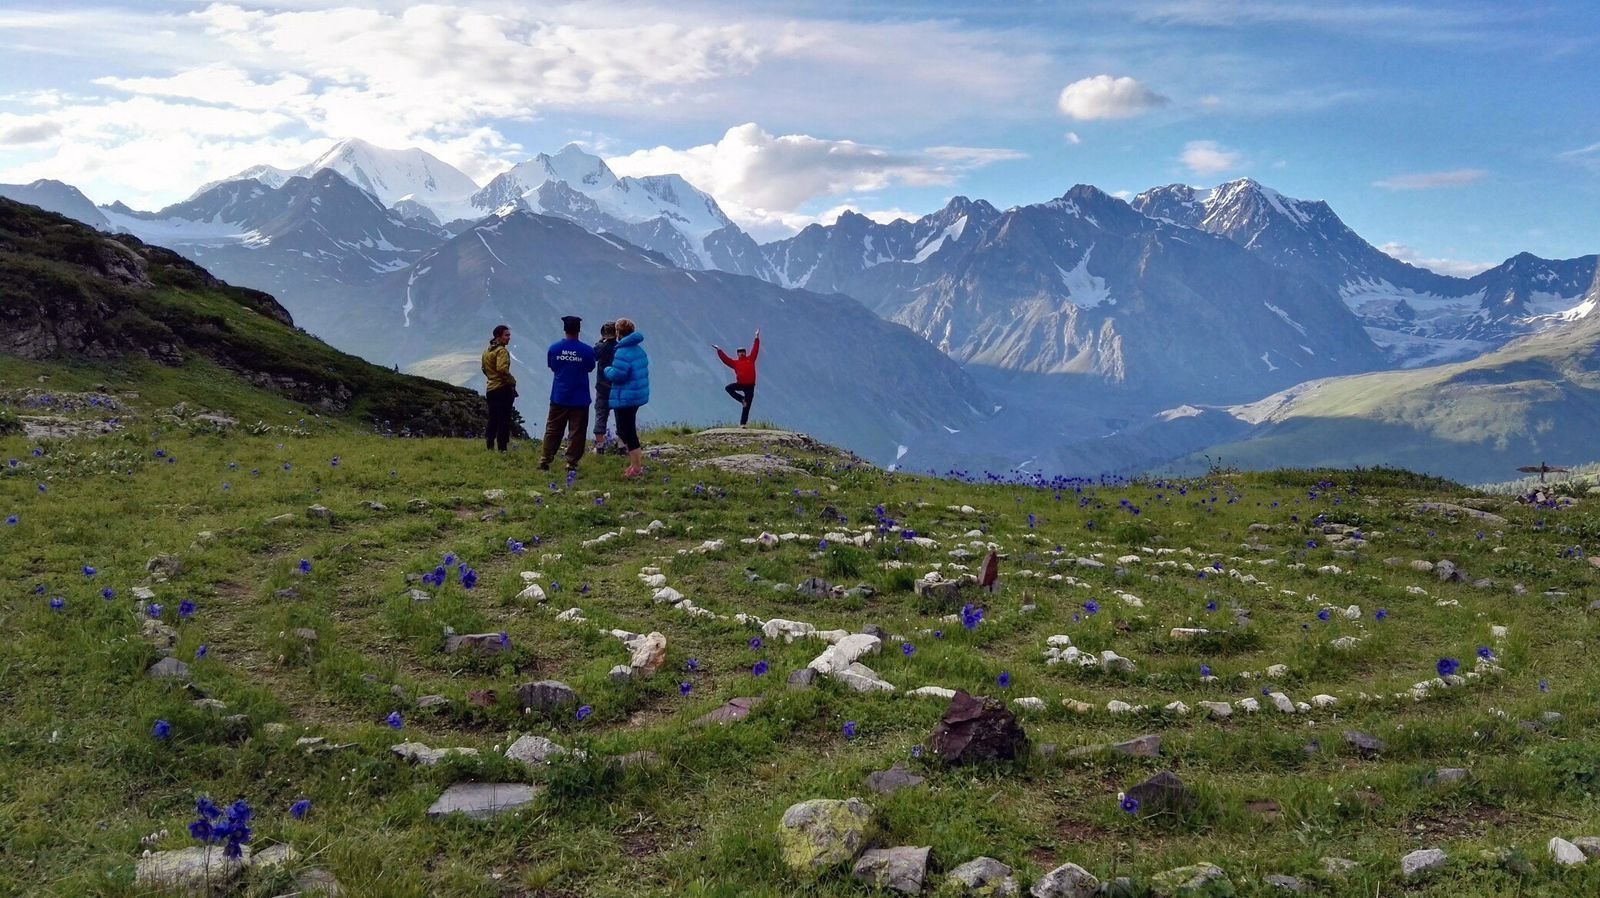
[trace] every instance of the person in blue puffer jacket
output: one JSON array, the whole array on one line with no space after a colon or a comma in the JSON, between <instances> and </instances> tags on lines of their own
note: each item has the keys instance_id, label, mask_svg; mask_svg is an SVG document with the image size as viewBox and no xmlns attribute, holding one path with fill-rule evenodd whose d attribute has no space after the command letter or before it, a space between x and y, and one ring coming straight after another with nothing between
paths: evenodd
<instances>
[{"instance_id":1,"label":"person in blue puffer jacket","mask_svg":"<svg viewBox=\"0 0 1600 898\"><path fill-rule=\"evenodd\" d=\"M609 404L616 417L617 436L628 452L628 465L624 472L625 477L635 477L642 473L642 451L636 424L637 410L649 402L649 362L647 352L642 348L643 336L630 319L622 318L615 321L618 339L611 365L605 368L604 376L610 384Z\"/></svg>"}]
</instances>

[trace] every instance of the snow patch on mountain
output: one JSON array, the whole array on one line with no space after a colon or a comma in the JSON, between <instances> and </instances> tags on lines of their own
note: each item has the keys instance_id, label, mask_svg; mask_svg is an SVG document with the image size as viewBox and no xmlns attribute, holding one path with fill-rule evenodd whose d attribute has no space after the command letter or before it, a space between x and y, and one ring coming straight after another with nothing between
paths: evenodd
<instances>
[{"instance_id":1,"label":"snow patch on mountain","mask_svg":"<svg viewBox=\"0 0 1600 898\"><path fill-rule=\"evenodd\" d=\"M952 242L959 241L964 232L968 219L967 215L963 215L954 222L919 247L918 251L911 261L915 264L920 264L940 249L947 240Z\"/></svg>"},{"instance_id":2,"label":"snow patch on mountain","mask_svg":"<svg viewBox=\"0 0 1600 898\"><path fill-rule=\"evenodd\" d=\"M1110 293L1105 278L1090 274L1087 267L1095 245L1091 244L1077 263L1071 270L1063 269L1059 264L1055 265L1067 294L1067 300L1080 309L1091 309L1103 304L1114 305L1117 301Z\"/></svg>"},{"instance_id":3,"label":"snow patch on mountain","mask_svg":"<svg viewBox=\"0 0 1600 898\"><path fill-rule=\"evenodd\" d=\"M1274 313L1287 324L1303 336L1307 334L1306 328L1290 316L1288 312L1277 306L1269 302L1263 302L1264 306Z\"/></svg>"}]
</instances>

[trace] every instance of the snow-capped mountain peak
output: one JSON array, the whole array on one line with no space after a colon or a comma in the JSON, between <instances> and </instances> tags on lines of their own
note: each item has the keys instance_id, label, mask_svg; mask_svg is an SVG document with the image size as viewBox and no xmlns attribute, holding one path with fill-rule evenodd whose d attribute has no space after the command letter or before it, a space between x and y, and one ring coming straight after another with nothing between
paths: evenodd
<instances>
[{"instance_id":1,"label":"snow-capped mountain peak","mask_svg":"<svg viewBox=\"0 0 1600 898\"><path fill-rule=\"evenodd\" d=\"M564 181L581 192L588 193L609 188L619 180L600 157L590 154L574 143L570 143L553 156L540 153L535 159L547 180Z\"/></svg>"},{"instance_id":2,"label":"snow-capped mountain peak","mask_svg":"<svg viewBox=\"0 0 1600 898\"><path fill-rule=\"evenodd\" d=\"M317 159L296 173L307 177L323 168L333 170L378 199L386 207L406 198L428 207L444 218L452 205L458 204L478 190L478 185L468 176L434 156L418 148L395 150L379 147L363 140L353 138L341 141Z\"/></svg>"}]
</instances>

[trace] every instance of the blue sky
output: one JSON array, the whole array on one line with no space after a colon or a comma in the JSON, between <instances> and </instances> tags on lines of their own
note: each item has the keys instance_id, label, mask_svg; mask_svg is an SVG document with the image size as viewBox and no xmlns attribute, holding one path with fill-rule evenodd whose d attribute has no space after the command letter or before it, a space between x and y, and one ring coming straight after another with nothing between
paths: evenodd
<instances>
[{"instance_id":1,"label":"blue sky","mask_svg":"<svg viewBox=\"0 0 1600 898\"><path fill-rule=\"evenodd\" d=\"M258 163L297 166L343 136L427 149L483 182L513 162L576 141L607 157L620 173L682 172L761 238L772 238L848 207L879 216L928 213L959 192L1004 206L1046 200L1082 181L1119 194L1177 181L1204 186L1247 175L1296 198L1325 199L1361 235L1401 256L1456 273L1526 250L1552 258L1600 252L1600 112L1591 95L1600 60L1600 5L1589 3L1325 3L1285 0L1097 0L1079 3L723 2L543 4L448 0L426 5L348 0L86 3L20 1L0 7L0 182L53 177L78 185L94 199L151 207L185 197L196 185Z\"/></svg>"}]
</instances>

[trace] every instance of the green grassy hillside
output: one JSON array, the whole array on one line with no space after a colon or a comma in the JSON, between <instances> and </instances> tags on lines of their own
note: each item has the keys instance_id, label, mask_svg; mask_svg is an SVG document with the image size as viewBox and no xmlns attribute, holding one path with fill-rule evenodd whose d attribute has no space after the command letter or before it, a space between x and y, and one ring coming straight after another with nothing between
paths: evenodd
<instances>
[{"instance_id":1,"label":"green grassy hillside","mask_svg":"<svg viewBox=\"0 0 1600 898\"><path fill-rule=\"evenodd\" d=\"M229 882L230 895L279 896L313 868L334 876L352 896L808 896L874 894L842 864L811 877L786 867L775 832L786 808L805 799L860 797L872 807L871 846L931 846L928 893L957 865L984 854L1013 867L1023 887L1068 861L1144 895L1164 870L1203 861L1221 866L1239 895L1275 895L1265 877L1285 874L1323 895L1578 895L1600 889L1600 863L1562 869L1546 858L1547 839L1600 834L1599 674L1588 662L1595 636L1600 517L1589 504L1541 509L1394 472L1280 472L1164 482L961 483L884 474L827 450L659 431L643 479L623 481L616 457L587 458L574 484L536 474L527 448L490 458L472 440L387 440L336 424L300 425L280 399L246 399L268 427L219 430L166 410L171 398L201 384L161 379L142 397L68 395L83 373L53 367L46 386L61 417L139 422L98 438L39 442L0 436L0 698L0 894L133 896L140 854L186 848L197 796L253 807L251 848L290 844L298 854L281 868L254 867ZM921 750L947 702L905 693L929 685L1041 703L1018 714L1032 746L1021 761L950 768ZM862 660L896 691L860 693L831 678L797 690L784 681L827 647L815 637L788 643L758 627L774 617L888 637ZM429 819L424 812L451 784L469 781L533 784L533 803L491 820ZM982 620L916 595L915 578L977 564L990 543L1006 555L997 593L965 589ZM1122 809L1117 796L1161 770L1175 771L1191 794L1187 807ZM665 636L665 666L619 683L609 673L631 655L612 629ZM1086 653L1112 650L1136 663L1132 672L1047 662L1048 639L1059 634ZM532 733L588 754L531 767L502 756L514 739ZM516 687L545 679L571 685L577 704L526 714ZM926 781L888 796L868 791L864 778L899 761ZM400 742L479 751L429 767L406 762L390 750ZM800 470L756 476L695 465L739 453ZM1434 846L1449 853L1443 870L1406 881L1401 855ZM1072 751L1147 734L1162 737L1155 757ZM717 727L694 722L736 696L761 699L749 718ZM653 601L648 567L710 617ZM793 587L811 576L873 591L803 597ZM1483 507L1504 521L1416 509L1424 499ZM490 635L483 650L446 653L446 631ZM1468 580L1448 583L1409 564L1450 559ZM153 679L146 670L167 655L190 665L180 680ZM1458 659L1465 677L1427 687L1441 658ZM1202 701L1231 702L1231 718L1209 717ZM652 752L656 763L613 765L632 752ZM419 582L450 556L443 585ZM1273 691L1308 708L1274 711ZM11 362L8 379L46 372ZM1375 751L1355 746L1355 731L1382 742ZM1324 857L1355 864L1331 874Z\"/></svg>"},{"instance_id":2,"label":"green grassy hillside","mask_svg":"<svg viewBox=\"0 0 1600 898\"><path fill-rule=\"evenodd\" d=\"M297 417L315 413L386 431L441 435L480 433L484 411L482 399L470 391L434 381L401 375L336 350L295 328L289 314L268 294L227 285L168 250L146 245L126 234L111 237L35 207L0 199L0 366L0 376L12 381L23 373L15 359L55 363L79 386L103 384L114 391L150 391L207 408L226 409L252 418L299 406Z\"/></svg>"}]
</instances>

